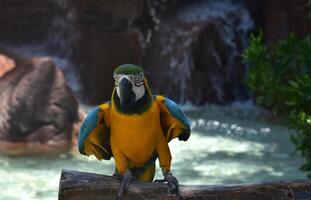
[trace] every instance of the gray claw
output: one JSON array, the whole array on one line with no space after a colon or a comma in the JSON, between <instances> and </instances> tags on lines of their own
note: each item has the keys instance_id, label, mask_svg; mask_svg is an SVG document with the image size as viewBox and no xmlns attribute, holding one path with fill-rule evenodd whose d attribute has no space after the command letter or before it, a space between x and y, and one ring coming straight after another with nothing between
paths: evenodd
<instances>
[{"instance_id":1,"label":"gray claw","mask_svg":"<svg viewBox=\"0 0 311 200\"><path fill-rule=\"evenodd\" d=\"M128 188L132 178L132 175L130 171L128 169L126 172L122 174L122 178L118 193L117 198L117 200L120 199L121 199L121 198L124 193L125 192L126 192Z\"/></svg>"},{"instance_id":2,"label":"gray claw","mask_svg":"<svg viewBox=\"0 0 311 200\"><path fill-rule=\"evenodd\" d=\"M174 176L169 172L168 172L164 174L164 179L162 180L157 180L155 181L162 182L167 182L169 187L172 194L176 194L181 200L184 200L184 198L181 193L180 190L178 181L176 177Z\"/></svg>"}]
</instances>

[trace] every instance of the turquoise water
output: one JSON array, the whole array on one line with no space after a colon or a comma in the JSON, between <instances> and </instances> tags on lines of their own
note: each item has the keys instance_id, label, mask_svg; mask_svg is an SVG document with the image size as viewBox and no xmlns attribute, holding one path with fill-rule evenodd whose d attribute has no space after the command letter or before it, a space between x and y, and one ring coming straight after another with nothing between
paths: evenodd
<instances>
[{"instance_id":1,"label":"turquoise water","mask_svg":"<svg viewBox=\"0 0 311 200\"><path fill-rule=\"evenodd\" d=\"M294 148L289 138L294 132L281 125L275 123L271 123L261 120L263 114L258 108L241 109L230 107L208 106L200 108L191 108L186 110L192 121L192 128L193 132L188 142L172 141L170 145L173 159L172 170L182 184L225 184L255 182L285 179L305 179L307 175L303 172L298 170L303 161L299 154L294 154ZM114 169L113 161L106 161L100 162L92 157L84 157L76 153L66 155L62 155L55 157L38 157L16 158L0 157L0 200L33 200L31 199L53 200L57 199L60 172L62 168L93 172L111 175ZM155 176L161 178L160 169Z\"/></svg>"}]
</instances>

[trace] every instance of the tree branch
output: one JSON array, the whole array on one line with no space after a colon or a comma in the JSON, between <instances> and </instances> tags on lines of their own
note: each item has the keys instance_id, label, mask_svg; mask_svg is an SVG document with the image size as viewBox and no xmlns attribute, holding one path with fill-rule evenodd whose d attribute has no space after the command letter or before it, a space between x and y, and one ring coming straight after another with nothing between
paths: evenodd
<instances>
[{"instance_id":1,"label":"tree branch","mask_svg":"<svg viewBox=\"0 0 311 200\"><path fill-rule=\"evenodd\" d=\"M180 187L185 199L206 200L283 200L311 200L311 180L295 180L293 181L285 181L250 184L228 185L214 185L194 186L184 185ZM89 173L67 170L62 170L59 188L59 200L115 200L120 182L116 179L114 177ZM169 191L167 185L162 183L146 183L137 181L133 181L130 186L128 191L122 199L127 200L160 200L173 200L178 198L169 194Z\"/></svg>"}]
</instances>

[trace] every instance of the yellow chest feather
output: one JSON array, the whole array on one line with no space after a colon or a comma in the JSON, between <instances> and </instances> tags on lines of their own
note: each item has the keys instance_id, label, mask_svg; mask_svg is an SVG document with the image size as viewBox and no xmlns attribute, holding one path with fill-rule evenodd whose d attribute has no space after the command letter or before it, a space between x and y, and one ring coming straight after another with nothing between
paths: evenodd
<instances>
[{"instance_id":1,"label":"yellow chest feather","mask_svg":"<svg viewBox=\"0 0 311 200\"><path fill-rule=\"evenodd\" d=\"M158 106L154 101L150 108L145 112L141 114L127 115L117 112L113 105L110 114L110 124L111 136L110 140L113 153L117 151L123 153L130 162L132 166L141 166L149 160L157 145L159 140L164 138L160 122L160 111Z\"/></svg>"}]
</instances>

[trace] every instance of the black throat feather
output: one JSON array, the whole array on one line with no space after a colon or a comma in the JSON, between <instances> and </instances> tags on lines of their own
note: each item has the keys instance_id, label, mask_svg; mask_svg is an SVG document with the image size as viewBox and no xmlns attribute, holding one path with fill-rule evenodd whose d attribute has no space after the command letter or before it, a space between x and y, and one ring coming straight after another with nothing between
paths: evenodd
<instances>
[{"instance_id":1,"label":"black throat feather","mask_svg":"<svg viewBox=\"0 0 311 200\"><path fill-rule=\"evenodd\" d=\"M137 114L141 114L145 112L150 108L152 101L152 96L149 88L145 86L146 91L143 97L141 98L137 101L133 103L130 107L126 108L122 108L120 103L120 99L116 92L113 92L113 97L112 95L114 105L116 109L119 113L122 113L128 115Z\"/></svg>"}]
</instances>

